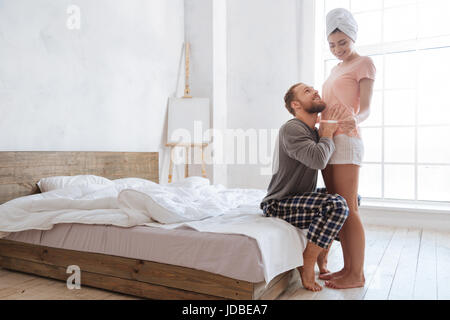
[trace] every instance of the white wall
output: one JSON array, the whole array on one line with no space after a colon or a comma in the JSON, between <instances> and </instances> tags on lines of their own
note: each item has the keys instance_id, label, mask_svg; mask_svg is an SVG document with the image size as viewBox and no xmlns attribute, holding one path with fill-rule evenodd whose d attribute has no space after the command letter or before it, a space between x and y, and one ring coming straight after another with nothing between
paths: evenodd
<instances>
[{"instance_id":1,"label":"white wall","mask_svg":"<svg viewBox=\"0 0 450 320\"><path fill-rule=\"evenodd\" d=\"M191 95L211 98L212 123L215 129L277 129L291 117L284 108L283 97L288 87L299 81L313 81L311 64L304 64L310 58L303 53L310 33L298 25L310 17L301 8L306 1L311 8L311 0L225 0L218 2L211 0L95 0L38 0L7 0L0 3L0 149L9 150L160 151L161 182L167 181L168 154L163 145L166 141L167 97L183 95L184 79L184 59L182 49L184 38L191 43ZM261 165L233 165L208 167L208 175L216 183L226 184L231 187L267 187L271 175L261 175ZM66 11L71 3L81 8L81 30L69 30L66 26L69 15ZM174 176L180 178L185 171L179 167ZM192 174L200 174L199 168L193 167Z\"/></svg>"},{"instance_id":2,"label":"white wall","mask_svg":"<svg viewBox=\"0 0 450 320\"><path fill-rule=\"evenodd\" d=\"M186 41L191 43L190 78L191 95L194 97L204 97L210 99L211 106L210 111L212 128L219 130L226 130L227 120L227 10L227 0L185 0L185 25ZM227 167L223 165L207 165L207 177L216 184L227 185ZM195 175L201 175L201 169L199 165L190 165L190 174ZM211 160L212 151L213 144L206 151L206 161ZM179 173L181 168L177 168ZM200 159L199 155L196 159ZM203 128L206 130L210 128Z\"/></svg>"},{"instance_id":3,"label":"white wall","mask_svg":"<svg viewBox=\"0 0 450 320\"><path fill-rule=\"evenodd\" d=\"M189 42L191 47L190 58L190 74L189 83L191 91L191 95L195 98L208 98L210 101L210 123L212 123L213 106L212 102L213 92L213 32L212 1L206 0L185 0L185 36L186 42ZM189 165L189 171L190 175L201 175L201 166L197 164ZM184 177L184 166L176 166L177 178L179 179ZM206 167L207 177L212 179L213 171L211 166ZM191 151L199 153L199 149L197 148ZM210 128L204 128L205 131ZM197 155L197 159L201 159Z\"/></svg>"},{"instance_id":4,"label":"white wall","mask_svg":"<svg viewBox=\"0 0 450 320\"><path fill-rule=\"evenodd\" d=\"M167 101L176 92L181 52L184 39L184 0L178 0L74 0L70 1L62 0L5 0L0 3L0 150L69 151L158 151L164 141ZM72 3L81 9L81 30L69 30L66 26L69 15L66 11Z\"/></svg>"},{"instance_id":5,"label":"white wall","mask_svg":"<svg viewBox=\"0 0 450 320\"><path fill-rule=\"evenodd\" d=\"M268 135L273 130L278 130L291 116L284 107L284 95L290 86L300 81L314 84L313 47L308 47L314 36L313 12L314 4L313 0L285 0L281 1L265 0L223 0L219 2L211 0L185 0L186 39L192 44L191 84L193 96L210 96L213 128L221 130L223 134L227 130L241 130L245 132L265 130ZM271 178L270 166L261 162L257 164L236 164L237 156L234 160L229 158L225 159L229 165L223 166L215 164L213 170L213 181L233 187L266 188ZM270 160L274 145L269 144L267 149L256 152L265 154ZM226 155L232 153L233 145L225 142L222 152ZM247 143L246 148L248 153L252 146ZM311 29L303 27L311 23ZM258 160L264 160L258 153ZM266 169L264 174L261 169Z\"/></svg>"},{"instance_id":6,"label":"white wall","mask_svg":"<svg viewBox=\"0 0 450 320\"><path fill-rule=\"evenodd\" d=\"M213 1L213 100L214 110L212 122L215 130L224 130L227 128L228 116L228 82L227 84L228 76L228 50L228 37L227 12L228 0ZM225 164L216 164L214 167L214 183L219 184L228 185L228 166Z\"/></svg>"},{"instance_id":7,"label":"white wall","mask_svg":"<svg viewBox=\"0 0 450 320\"><path fill-rule=\"evenodd\" d=\"M300 10L298 0L275 1L271 0L228 0L228 129L279 129L284 122L291 118L284 106L284 95L290 86L301 81L299 73L299 37L298 22ZM261 165L228 165L228 187L234 187L267 188L271 175L261 175Z\"/></svg>"}]
</instances>

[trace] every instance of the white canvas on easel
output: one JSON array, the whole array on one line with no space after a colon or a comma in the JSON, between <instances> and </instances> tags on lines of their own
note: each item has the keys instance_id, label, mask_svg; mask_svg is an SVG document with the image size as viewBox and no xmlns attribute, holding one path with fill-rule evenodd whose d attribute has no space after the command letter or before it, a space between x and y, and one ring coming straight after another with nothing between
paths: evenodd
<instances>
[{"instance_id":1,"label":"white canvas on easel","mask_svg":"<svg viewBox=\"0 0 450 320\"><path fill-rule=\"evenodd\" d=\"M175 98L169 98L168 123L168 144L182 144L193 143L197 144L210 142L209 137L205 136L204 132L210 129L210 103L208 98L189 98L185 99ZM181 134L184 132L188 133L188 136ZM195 125L197 125L197 130L195 130Z\"/></svg>"}]
</instances>

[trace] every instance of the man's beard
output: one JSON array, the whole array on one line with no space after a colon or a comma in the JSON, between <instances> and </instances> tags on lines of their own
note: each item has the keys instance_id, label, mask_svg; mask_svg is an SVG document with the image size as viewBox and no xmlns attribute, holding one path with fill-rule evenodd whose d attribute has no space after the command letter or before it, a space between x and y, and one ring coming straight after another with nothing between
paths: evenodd
<instances>
[{"instance_id":1,"label":"man's beard","mask_svg":"<svg viewBox=\"0 0 450 320\"><path fill-rule=\"evenodd\" d=\"M304 110L308 113L311 114L315 114L323 112L326 108L326 105L322 103L315 104L313 103L310 108Z\"/></svg>"}]
</instances>

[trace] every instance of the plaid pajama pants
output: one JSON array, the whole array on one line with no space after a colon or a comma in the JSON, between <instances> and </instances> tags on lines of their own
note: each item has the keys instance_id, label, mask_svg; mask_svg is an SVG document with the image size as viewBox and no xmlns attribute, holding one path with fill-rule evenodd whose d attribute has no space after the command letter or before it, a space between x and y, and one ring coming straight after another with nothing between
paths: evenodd
<instances>
[{"instance_id":1,"label":"plaid pajama pants","mask_svg":"<svg viewBox=\"0 0 450 320\"><path fill-rule=\"evenodd\" d=\"M345 199L341 196L336 194L332 195L327 193L326 189L323 188L315 190L317 191L289 197L281 200L270 200L261 204L261 207L266 217L273 217L280 218L300 229L308 229L307 239L322 248L328 249L333 240L339 240L338 235L349 213L349 210ZM358 194L358 206L360 202L360 197Z\"/></svg>"}]
</instances>

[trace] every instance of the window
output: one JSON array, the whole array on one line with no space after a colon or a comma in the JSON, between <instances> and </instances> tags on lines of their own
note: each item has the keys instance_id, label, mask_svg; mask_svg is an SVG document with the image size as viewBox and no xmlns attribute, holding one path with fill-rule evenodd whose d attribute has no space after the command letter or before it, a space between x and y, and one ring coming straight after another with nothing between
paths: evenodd
<instances>
[{"instance_id":1,"label":"window","mask_svg":"<svg viewBox=\"0 0 450 320\"><path fill-rule=\"evenodd\" d=\"M353 0L316 0L316 50L322 58L317 60L316 86L320 88L332 68L338 62L330 53L325 37L325 15L333 8L341 7L349 9L354 15L359 25L357 50L360 54L371 56L377 68L377 77L371 110L371 117L362 124L362 133L365 144L365 156L360 178L360 194L367 198L424 201L450 202L450 80L450 20L448 16L450 9L450 0L373 0L369 1Z\"/></svg>"}]
</instances>

